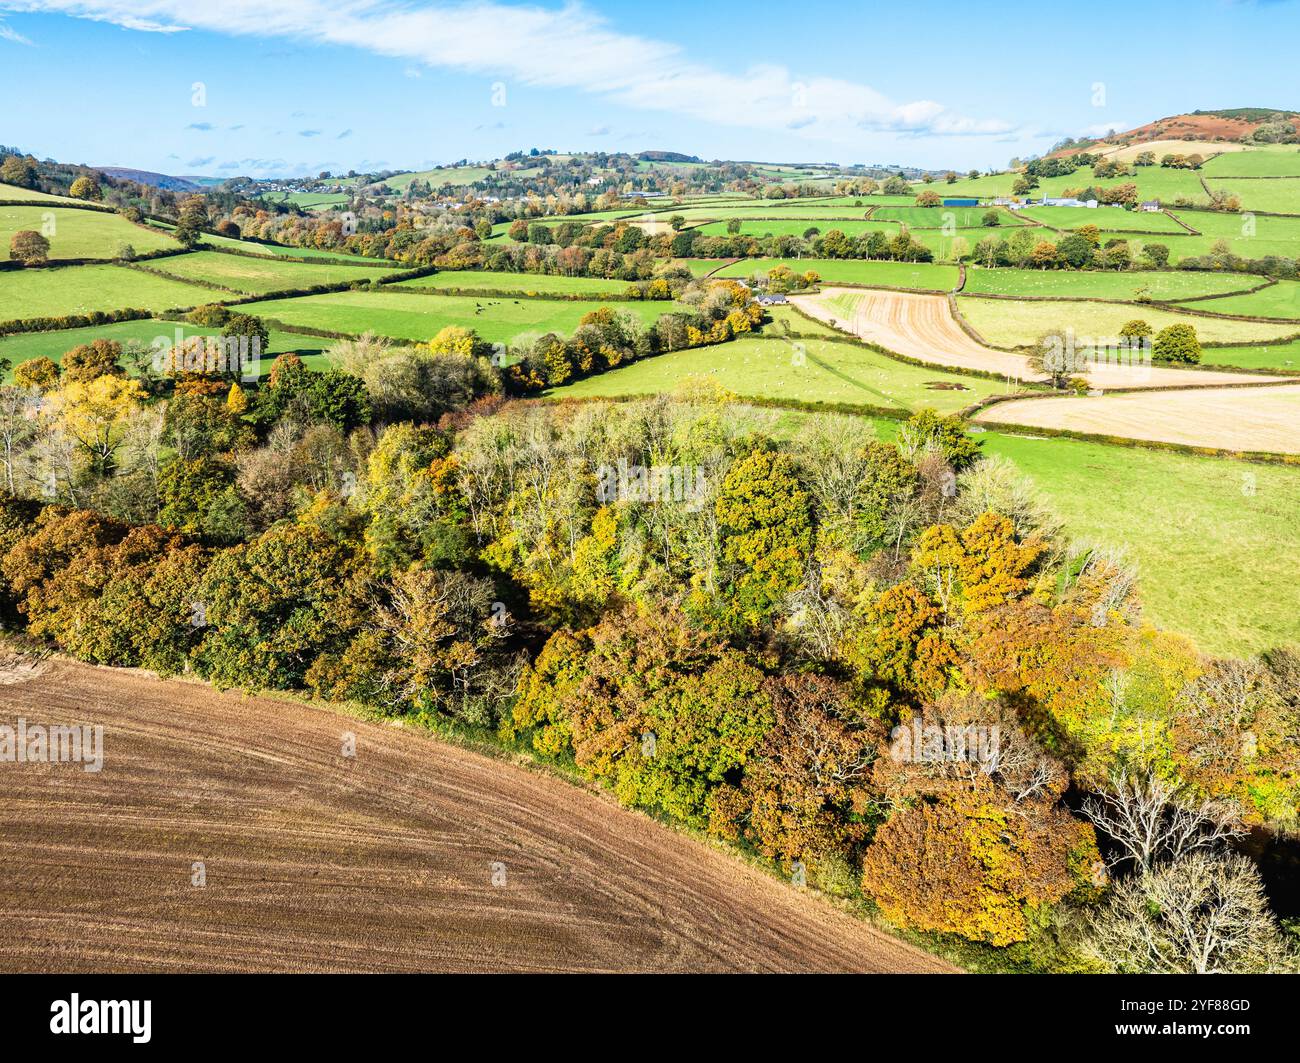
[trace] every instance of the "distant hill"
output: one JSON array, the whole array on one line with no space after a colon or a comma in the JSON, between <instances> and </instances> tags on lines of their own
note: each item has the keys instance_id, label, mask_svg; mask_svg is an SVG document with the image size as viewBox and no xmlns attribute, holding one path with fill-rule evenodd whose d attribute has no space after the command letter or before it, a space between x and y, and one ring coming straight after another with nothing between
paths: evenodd
<instances>
[{"instance_id":1,"label":"distant hill","mask_svg":"<svg viewBox=\"0 0 1300 1063\"><path fill-rule=\"evenodd\" d=\"M651 150L641 152L636 156L639 160L653 162L699 163L702 161L699 157L675 152Z\"/></svg>"},{"instance_id":2,"label":"distant hill","mask_svg":"<svg viewBox=\"0 0 1300 1063\"><path fill-rule=\"evenodd\" d=\"M100 172L115 179L125 180L173 191L184 191L197 192L221 182L217 179L197 177L179 177L154 172L122 167L94 167Z\"/></svg>"},{"instance_id":3,"label":"distant hill","mask_svg":"<svg viewBox=\"0 0 1300 1063\"><path fill-rule=\"evenodd\" d=\"M1053 154L1068 154L1093 150L1099 146L1122 146L1160 141L1247 142L1267 143L1300 140L1300 112L1286 109L1248 108L1201 110L1165 117L1127 131L1113 133L1096 140L1075 142Z\"/></svg>"}]
</instances>

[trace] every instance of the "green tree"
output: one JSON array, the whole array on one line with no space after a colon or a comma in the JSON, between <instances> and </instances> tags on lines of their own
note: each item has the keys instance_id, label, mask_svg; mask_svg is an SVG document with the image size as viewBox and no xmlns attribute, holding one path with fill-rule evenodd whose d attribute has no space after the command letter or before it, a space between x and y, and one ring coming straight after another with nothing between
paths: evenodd
<instances>
[{"instance_id":1,"label":"green tree","mask_svg":"<svg viewBox=\"0 0 1300 1063\"><path fill-rule=\"evenodd\" d=\"M809 494L800 481L793 461L789 456L761 446L734 462L720 485L716 506L725 560L738 567L740 573L736 583L737 603L744 618L754 623L778 604L802 581L812 542L812 508Z\"/></svg>"},{"instance_id":2,"label":"green tree","mask_svg":"<svg viewBox=\"0 0 1300 1063\"><path fill-rule=\"evenodd\" d=\"M1184 363L1199 363L1201 356L1201 346L1194 326L1180 323L1167 326L1158 333L1154 341L1153 348L1154 357L1159 361Z\"/></svg>"}]
</instances>

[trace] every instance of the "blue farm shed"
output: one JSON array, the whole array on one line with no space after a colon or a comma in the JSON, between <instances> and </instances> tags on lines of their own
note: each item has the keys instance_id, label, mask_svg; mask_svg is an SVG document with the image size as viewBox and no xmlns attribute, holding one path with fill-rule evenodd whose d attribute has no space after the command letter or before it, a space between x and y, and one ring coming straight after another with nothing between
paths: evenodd
<instances>
[{"instance_id":1,"label":"blue farm shed","mask_svg":"<svg viewBox=\"0 0 1300 1063\"><path fill-rule=\"evenodd\" d=\"M945 198L942 203L946 207L977 207L980 201L976 198Z\"/></svg>"}]
</instances>

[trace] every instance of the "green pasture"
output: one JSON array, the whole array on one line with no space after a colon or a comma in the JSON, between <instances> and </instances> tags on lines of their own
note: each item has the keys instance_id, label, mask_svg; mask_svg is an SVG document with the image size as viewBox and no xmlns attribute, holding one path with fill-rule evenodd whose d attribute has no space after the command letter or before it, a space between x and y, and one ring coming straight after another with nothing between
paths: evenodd
<instances>
[{"instance_id":1,"label":"green pasture","mask_svg":"<svg viewBox=\"0 0 1300 1063\"><path fill-rule=\"evenodd\" d=\"M949 414L1005 389L1001 382L907 364L850 341L813 339L788 340L777 337L759 337L659 355L552 390L548 394L557 397L608 397L669 392L689 378L708 376L738 396L815 403L847 403L912 410L928 406Z\"/></svg>"},{"instance_id":2,"label":"green pasture","mask_svg":"<svg viewBox=\"0 0 1300 1063\"><path fill-rule=\"evenodd\" d=\"M351 334L373 333L423 343L450 324L473 329L488 342L508 343L523 335L554 332L565 336L574 331L583 315L606 304L650 324L661 315L681 308L672 303L631 301L603 304L597 300L549 300L505 297L444 296L389 289L378 291L350 291L245 304L244 312L307 328Z\"/></svg>"},{"instance_id":3,"label":"green pasture","mask_svg":"<svg viewBox=\"0 0 1300 1063\"><path fill-rule=\"evenodd\" d=\"M398 289L406 287L455 290L491 291L522 295L545 294L585 295L596 298L610 294L623 295L633 282L605 278L573 277L540 274L467 270L462 271L448 270L428 276L416 277L395 282L389 286Z\"/></svg>"},{"instance_id":4,"label":"green pasture","mask_svg":"<svg viewBox=\"0 0 1300 1063\"><path fill-rule=\"evenodd\" d=\"M219 329L192 325L187 323L149 319L138 320L49 332L25 333L0 338L0 358L8 359L14 367L30 359L45 356L59 362L66 352L77 346L102 338L125 344L131 341L152 345L160 342L171 345L193 336L219 334ZM267 354L273 356L288 352L297 352L303 357L304 363L314 368L321 368L324 362L323 352L333 341L271 329Z\"/></svg>"},{"instance_id":5,"label":"green pasture","mask_svg":"<svg viewBox=\"0 0 1300 1063\"><path fill-rule=\"evenodd\" d=\"M845 284L947 291L955 287L959 279L958 267L931 263L918 263L849 259L742 259L718 271L717 277L747 278L757 273L764 273L779 265L784 265L800 275L810 270L817 273L825 284Z\"/></svg>"},{"instance_id":6,"label":"green pasture","mask_svg":"<svg viewBox=\"0 0 1300 1063\"><path fill-rule=\"evenodd\" d=\"M215 300L213 290L157 276L127 267L107 263L53 268L29 269L0 273L0 321L132 308L153 311L190 307Z\"/></svg>"},{"instance_id":7,"label":"green pasture","mask_svg":"<svg viewBox=\"0 0 1300 1063\"><path fill-rule=\"evenodd\" d=\"M990 294L1032 297L1065 297L1106 299L1133 301L1145 297L1152 300L1167 301L1240 292L1262 283L1262 278L1246 275L1183 271L1127 271L1119 272L1012 269L968 267L963 294Z\"/></svg>"},{"instance_id":8,"label":"green pasture","mask_svg":"<svg viewBox=\"0 0 1300 1063\"><path fill-rule=\"evenodd\" d=\"M257 258L214 251L199 251L167 258L155 263L153 267L187 281L204 282L250 294L258 294L354 281L372 282L385 275L384 271L368 267L282 258ZM219 301L225 296L215 291L212 301Z\"/></svg>"},{"instance_id":9,"label":"green pasture","mask_svg":"<svg viewBox=\"0 0 1300 1063\"><path fill-rule=\"evenodd\" d=\"M180 244L162 232L149 230L133 224L117 214L91 210L58 207L52 199L49 205L21 206L0 206L0 261L10 259L10 240L17 231L29 230L44 234L50 242L49 258L55 259L98 258L108 259L116 256L122 244L129 244L138 254L167 249L179 249Z\"/></svg>"},{"instance_id":10,"label":"green pasture","mask_svg":"<svg viewBox=\"0 0 1300 1063\"><path fill-rule=\"evenodd\" d=\"M1239 199L1243 210L1281 214L1300 215L1300 176L1271 179L1257 179L1207 178L1206 182L1212 190L1233 194Z\"/></svg>"},{"instance_id":11,"label":"green pasture","mask_svg":"<svg viewBox=\"0 0 1300 1063\"><path fill-rule=\"evenodd\" d=\"M1055 301L1022 301L984 298L963 294L958 296L958 305L963 315L988 343L998 347L1031 346L1050 330L1071 329L1079 336L1114 337L1128 320L1142 318L1157 331L1171 324L1193 324L1201 341L1232 343L1289 337L1297 331L1296 326L1217 318L1114 303Z\"/></svg>"}]
</instances>

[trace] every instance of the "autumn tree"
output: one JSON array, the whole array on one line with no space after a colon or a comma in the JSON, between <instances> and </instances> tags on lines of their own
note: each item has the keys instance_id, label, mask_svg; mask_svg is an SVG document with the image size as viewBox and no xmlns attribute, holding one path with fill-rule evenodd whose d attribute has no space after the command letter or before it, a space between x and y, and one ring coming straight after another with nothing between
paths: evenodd
<instances>
[{"instance_id":1,"label":"autumn tree","mask_svg":"<svg viewBox=\"0 0 1300 1063\"><path fill-rule=\"evenodd\" d=\"M1091 828L1051 805L1028 815L991 795L958 792L896 811L876 833L863 864L863 888L888 918L902 926L956 935L1001 946L1028 939L1033 912L1078 890L1090 891L1099 857Z\"/></svg>"},{"instance_id":2,"label":"autumn tree","mask_svg":"<svg viewBox=\"0 0 1300 1063\"><path fill-rule=\"evenodd\" d=\"M64 379L68 381L88 383L104 375L125 375L118 364L123 349L119 342L99 337L88 344L78 345L64 354L61 363Z\"/></svg>"},{"instance_id":3,"label":"autumn tree","mask_svg":"<svg viewBox=\"0 0 1300 1063\"><path fill-rule=\"evenodd\" d=\"M737 605L746 620L753 622L774 607L799 584L812 543L812 512L809 495L799 480L796 467L790 457L770 448L758 447L732 465L723 479L715 506L722 539L723 558L739 571L735 583Z\"/></svg>"},{"instance_id":4,"label":"autumn tree","mask_svg":"<svg viewBox=\"0 0 1300 1063\"><path fill-rule=\"evenodd\" d=\"M738 785L719 788L711 804L711 829L718 834L749 839L763 854L788 866L797 858L813 863L846 850L866 839L872 823L871 765L884 729L874 718L861 716L847 687L827 677L788 675L770 680L766 686L774 708L774 723Z\"/></svg>"},{"instance_id":5,"label":"autumn tree","mask_svg":"<svg viewBox=\"0 0 1300 1063\"><path fill-rule=\"evenodd\" d=\"M13 260L20 262L26 266L36 266L45 264L48 260L50 248L50 242L45 236L35 230L21 230L14 233L10 241L10 255Z\"/></svg>"},{"instance_id":6,"label":"autumn tree","mask_svg":"<svg viewBox=\"0 0 1300 1063\"><path fill-rule=\"evenodd\" d=\"M20 363L14 370L14 382L19 387L45 394L57 387L60 374L60 364L47 356L40 356Z\"/></svg>"},{"instance_id":7,"label":"autumn tree","mask_svg":"<svg viewBox=\"0 0 1300 1063\"><path fill-rule=\"evenodd\" d=\"M100 201L103 196L102 190L95 178L89 175L82 175L74 180L69 189L69 195L74 198L92 201Z\"/></svg>"}]
</instances>

